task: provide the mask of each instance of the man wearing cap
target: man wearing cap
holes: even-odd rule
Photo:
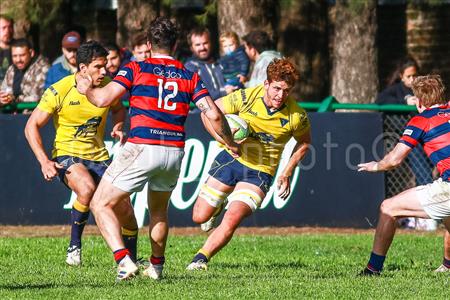
[[[75,31],[71,31],[64,35],[62,42],[62,60],[58,62],[53,64],[49,70],[45,81],[44,90],[54,83],[67,76],[75,73],[77,69],[76,64],[76,58],[77,50],[81,43],[81,38],[79,33]]]

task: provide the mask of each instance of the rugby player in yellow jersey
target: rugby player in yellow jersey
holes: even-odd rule
[[[290,178],[296,166],[303,158],[307,152],[310,142],[310,125],[306,112],[300,108],[294,99],[288,98],[288,94],[298,79],[298,73],[293,64],[287,58],[272,60],[267,69],[267,79],[263,84],[256,87],[237,91],[216,101],[217,106],[226,114],[236,114],[248,122],[252,134],[241,144],[241,157],[236,157],[226,149],[219,153],[212,165],[209,173],[209,177],[201,190],[193,209],[193,221],[203,225],[202,229],[206,231],[212,228],[211,222],[220,212],[224,206],[224,201],[228,197],[229,205],[221,223],[210,235],[187,268],[189,270],[206,270],[208,261],[231,240],[234,232],[243,219],[251,215],[261,204],[271,185],[285,145],[292,137],[297,141],[289,160],[278,179],[277,185],[280,198],[286,199],[290,193]],[[212,129],[208,131],[220,141]]]
[[[110,136],[119,138],[123,142],[124,136],[122,129],[126,113],[120,101],[116,101],[111,107],[99,108],[91,104],[84,95],[77,92],[76,84],[80,77],[88,75],[93,78],[93,84],[97,86],[104,86],[111,80],[105,76],[108,52],[98,43],[93,40],[80,46],[77,53],[77,73],[66,77],[49,87],[44,93],[40,102],[28,120],[25,130],[25,134],[30,146],[41,166],[41,170],[45,179],[49,181],[58,176],[62,182],[74,192],[77,196],[71,211],[71,238],[67,253],[66,262],[70,265],[81,265],[81,238],[83,230],[89,216],[89,204],[99,182],[110,162],[109,154],[105,147],[104,140],[105,125],[109,110],[111,109],[114,126]],[[120,214],[125,244],[130,248],[130,252],[136,254],[137,231],[138,227],[130,201],[122,201],[122,205],[115,208]],[[45,152],[39,131],[52,117],[56,132],[51,161]]]

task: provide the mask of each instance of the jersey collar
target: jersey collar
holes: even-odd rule
[[[282,110],[286,107],[286,105],[284,102],[283,104],[280,108],[275,110],[271,110],[266,104],[264,101],[263,97],[260,97],[261,100],[265,107],[267,111],[268,115],[272,115]]]
[[[156,54],[151,57],[152,58],[160,58],[173,59],[171,60],[175,59],[173,57],[169,55],[160,54]]]

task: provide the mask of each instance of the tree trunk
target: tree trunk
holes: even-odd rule
[[[328,72],[329,68],[328,33],[327,11],[328,11],[327,1],[323,0],[315,1],[297,1],[288,2],[281,6],[281,14],[279,28],[279,38],[278,49],[286,56],[292,58],[298,67],[300,72],[300,79],[291,94],[299,100],[312,101],[319,101],[329,95],[329,76]]]
[[[376,14],[376,0],[371,0],[365,1],[353,0],[347,1],[337,0],[335,10],[335,21],[333,47],[333,57],[332,86],[331,93],[336,97],[339,102],[346,103],[369,103],[374,101],[377,93],[378,85],[377,58],[376,31],[377,31]]]
[[[279,8],[278,1],[274,0],[217,0],[218,20],[219,33],[226,31],[235,31],[239,37],[242,37],[251,31],[256,29],[266,31],[271,36],[275,38],[274,34],[276,34],[276,25]]]
[[[117,30],[116,41],[120,47],[121,46],[131,47],[131,39],[137,32],[146,31],[150,23],[158,14],[160,2],[159,0],[122,0],[118,1],[117,18]]]

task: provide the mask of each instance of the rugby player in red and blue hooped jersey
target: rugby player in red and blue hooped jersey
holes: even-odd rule
[[[401,217],[415,217],[442,220],[447,229],[443,264],[435,271],[440,272],[450,270],[449,232],[450,228],[450,106],[444,97],[445,88],[439,75],[419,76],[413,82],[412,87],[414,94],[418,99],[416,106],[419,113],[409,121],[399,142],[392,151],[387,154],[382,160],[359,164],[359,171],[377,172],[391,169],[401,164],[415,146],[422,144],[425,152],[436,166],[440,174],[440,178],[429,184],[409,189],[391,198],[384,200],[380,208],[380,213],[371,255],[368,264],[360,275],[379,275],[383,267],[385,257],[393,239],[396,228],[396,220]]]
[[[132,193],[141,191],[148,182],[148,206],[150,213],[149,233],[152,251],[149,266],[143,274],[157,280],[161,278],[165,259],[164,255],[168,231],[167,209],[170,196],[176,185],[184,152],[183,148],[185,137],[184,124],[188,114],[190,100],[201,110],[203,122],[209,122],[228,148],[238,156],[239,147],[233,140],[231,131],[222,113],[213,102],[198,75],[185,69],[183,65],[169,56],[174,49],[178,33],[176,26],[167,18],[160,17],[151,22],[148,32],[148,44],[153,56],[142,62],[131,62],[121,69],[112,82],[102,88],[91,88],[92,81],[89,77],[80,79],[77,83],[77,88],[80,93],[85,94],[93,104],[100,107],[108,105],[127,91],[130,91],[130,104],[131,126],[130,137],[117,154],[101,181],[91,201],[91,208],[101,233],[113,252],[118,268],[116,280],[120,281],[134,276],[138,270],[121,238],[119,218],[113,209]]]
[[[209,95],[198,74],[187,70],[182,63],[166,55],[154,55],[143,62],[131,62],[119,71],[114,80],[130,91],[130,111],[131,125],[128,142],[143,144],[155,144],[179,147],[183,147],[185,138],[184,124],[189,111],[189,105],[191,101],[195,102]]]

